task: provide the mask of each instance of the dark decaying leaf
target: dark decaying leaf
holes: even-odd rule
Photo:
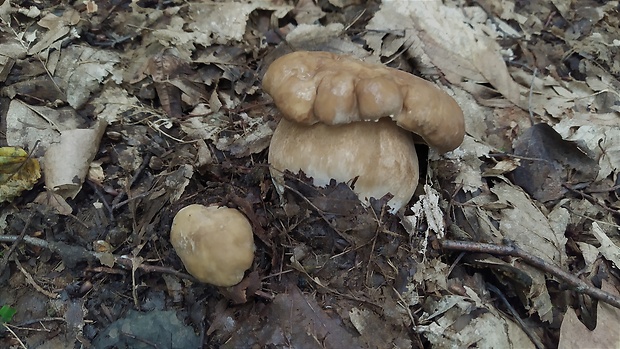
[[[540,201],[545,202],[562,198],[566,190],[562,184],[574,185],[580,183],[588,183],[594,180],[598,171],[598,166],[596,161],[587,156],[574,142],[566,141],[549,125],[541,123],[533,126],[527,130],[517,139],[514,149],[514,154],[523,157],[520,166],[513,171],[513,180],[534,198]]]
[[[236,285],[229,287],[223,288],[225,287],[220,288],[220,292],[227,298],[231,300],[235,304],[242,304],[248,301],[253,294],[261,288],[261,281],[259,273],[257,271],[253,271],[244,278],[241,282]]]
[[[367,347],[354,335],[348,330],[338,316],[333,316],[327,313],[316,301],[314,297],[303,294],[294,283],[287,282],[288,292],[277,295],[273,302],[255,310],[243,318],[237,316],[228,308],[219,316],[220,320],[215,320],[208,333],[215,332],[225,343],[219,348],[237,348],[264,347],[304,349],[345,348],[363,348]]]
[[[182,323],[178,318],[174,311],[154,311],[147,313],[141,313],[130,310],[127,316],[112,323],[96,337],[92,344],[94,349],[123,348],[130,348],[134,349],[149,348],[172,349],[189,349],[200,348],[200,342],[198,337],[192,328]]]
[[[170,117],[176,118],[182,116],[181,91],[176,85],[172,84],[172,80],[177,79],[186,68],[186,64],[182,59],[175,55],[172,50],[165,50],[152,57],[149,61],[146,71],[152,78],[162,107]]]

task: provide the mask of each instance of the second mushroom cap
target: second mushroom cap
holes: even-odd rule
[[[176,252],[181,259],[188,272],[202,282],[225,287],[232,286],[240,282],[243,278],[245,271],[250,268],[253,262],[255,246],[253,240],[252,228],[247,218],[238,210],[226,207],[206,206],[195,204],[182,208],[174,217],[170,235],[171,242]]]

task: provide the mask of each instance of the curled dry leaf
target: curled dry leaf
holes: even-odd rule
[[[592,154],[592,158],[598,159],[597,173],[595,175],[596,181],[601,180],[607,177],[611,174],[617,173],[620,169],[620,127],[618,127],[618,113],[598,114],[585,113],[572,118],[565,118],[554,127],[567,141],[572,141],[585,146]]]
[[[47,150],[44,158],[45,166],[45,177],[46,187],[65,198],[69,197],[74,198],[80,190],[83,182],[87,175],[90,165],[96,154],[99,148],[99,144],[107,125],[104,121],[99,121],[92,129],[75,129],[62,132],[59,142],[51,145]]]
[[[152,77],[160,102],[167,115],[173,118],[177,118],[181,116],[183,112],[181,101],[181,89],[171,82],[180,78],[183,72],[188,70],[188,65],[180,58],[175,50],[168,49],[160,52],[149,59],[145,72]]]

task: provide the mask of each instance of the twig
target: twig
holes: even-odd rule
[[[151,194],[152,192],[153,191],[149,190],[148,191],[141,193],[125,200],[115,204],[112,206],[112,210],[116,210],[130,202],[147,196]]]
[[[416,39],[412,39],[410,43],[404,42],[407,44],[405,45],[404,45],[402,49],[395,53],[394,56],[389,59],[385,62],[385,65],[387,65],[391,63],[408,50],[416,43]]]
[[[495,286],[491,284],[486,283],[487,288],[493,293],[495,293],[506,307],[521,328],[535,345],[537,349],[544,349],[545,347],[543,343],[541,343],[540,339],[525,323],[514,308],[506,298],[502,292]]]
[[[139,302],[138,297],[137,291],[136,276],[136,271],[138,268],[138,266],[142,264],[142,260],[144,260],[140,257],[133,257],[129,260],[131,260],[131,268],[132,290],[132,296],[134,301],[134,305],[136,309],[136,310],[140,310]]]
[[[401,293],[397,291],[393,286],[392,288],[392,289],[394,293],[398,298],[399,300],[400,301],[396,303],[399,304],[407,314],[412,322],[411,324],[414,326],[416,325],[415,317],[414,317],[412,312],[411,311],[409,302],[408,302],[402,297]]]
[[[446,274],[447,275],[449,276],[460,261],[465,255],[465,252],[461,252],[454,261],[448,270]]]
[[[32,285],[35,289],[36,290],[41,293],[52,299],[54,299],[58,298],[58,294],[53,292],[48,291],[39,286],[31,275],[25,270],[17,258],[14,258],[13,260],[22,274],[24,275],[28,283]]]
[[[546,159],[526,157],[508,153],[490,153],[486,155],[494,158],[499,157],[499,158],[503,157],[512,158],[523,160],[536,161],[541,161],[551,163],[551,161]]]
[[[349,30],[366,12],[366,9],[362,9],[359,14],[354,18],[353,19],[343,30],[343,32],[345,32]]]
[[[528,99],[528,109],[531,127],[535,124],[534,119],[532,108],[532,98],[534,86],[534,84],[538,70],[539,69],[535,68],[533,74],[530,87]]]
[[[70,248],[73,255],[81,257],[85,259],[89,258],[98,260],[102,255],[101,253],[90,251],[78,246],[72,246],[59,242],[50,242],[40,239],[27,236],[23,236],[23,242],[30,245],[48,249],[61,255],[66,254],[68,248]],[[191,275],[166,267],[151,265],[141,263],[137,268],[148,273],[162,273],[174,275],[180,278],[197,282],[197,280]],[[113,255],[115,263],[127,269],[131,269],[133,265],[132,259],[128,257]],[[17,240],[19,236],[13,235],[0,235],[0,242],[13,242]]]
[[[33,319],[27,320],[18,324],[14,325],[16,327],[23,327],[42,322],[46,322],[59,321],[64,322],[67,320],[63,317],[45,317],[43,318]]]
[[[608,188],[592,189],[588,189],[586,192],[590,194],[595,193],[606,193],[618,190],[619,188],[620,190],[620,185],[615,185],[613,186]]]
[[[22,348],[27,349],[27,347],[15,333],[10,327],[5,324],[1,324],[5,327],[5,329],[11,333],[21,346]]]
[[[140,165],[136,170],[133,175],[126,187],[126,189],[122,193],[115,197],[112,203],[112,208],[115,209],[119,202],[125,198],[125,196],[129,196],[129,192],[131,188],[137,181],[142,175],[144,170],[148,167],[150,160],[152,156],[149,152],[144,157]]]
[[[106,198],[99,188],[97,184],[90,180],[87,180],[86,183],[90,186],[101,201],[108,214],[108,218],[110,222],[114,222],[114,215],[112,207],[110,205],[106,199]]]
[[[128,337],[134,340],[142,343],[151,347],[155,348],[159,348],[159,346],[155,343],[139,337],[131,333],[126,332],[124,331],[119,332],[124,336]]]
[[[19,244],[24,238],[31,221],[34,214],[34,210],[28,217],[22,230],[20,234],[13,243],[9,249],[4,255],[0,264],[0,275],[3,274],[10,257],[15,250]]]
[[[441,243],[442,248],[449,250],[464,251],[516,257],[520,258],[525,262],[562,280],[574,288],[576,292],[588,295],[598,300],[620,309],[620,297],[614,295],[592,286],[580,279],[554,265],[550,264],[541,258],[530,254],[518,247],[513,245],[498,245],[474,242],[449,240],[443,240]]]
[[[150,273],[157,273],[168,274],[176,276],[182,279],[186,279],[190,280],[194,282],[199,282],[194,277],[190,275],[176,270],[168,267],[140,263],[137,268],[145,272]],[[120,265],[126,268],[132,268],[133,262],[131,258],[120,256],[121,257],[115,256],[115,263]]]
[[[585,198],[589,201],[597,205],[607,211],[617,216],[620,215],[620,211],[612,208],[602,203],[594,197],[591,195],[584,192],[580,191],[565,183],[563,183],[562,186],[572,192]]]

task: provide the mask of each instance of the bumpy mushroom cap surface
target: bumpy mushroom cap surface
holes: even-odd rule
[[[271,174],[279,192],[283,192],[283,174],[280,170],[286,169],[296,174],[300,170],[313,179],[315,186],[325,186],[333,179],[342,182],[347,182],[359,176],[353,189],[362,200],[373,197],[378,199],[389,193],[394,196],[387,204],[396,211],[410,200],[417,186],[419,173],[415,145],[410,133],[400,128],[390,119],[382,119],[377,122],[357,122],[345,125],[328,125],[319,123],[312,125],[304,125],[282,119],[273,134],[268,156],[271,164]]]
[[[189,273],[202,282],[225,287],[232,286],[240,282],[243,278],[245,271],[252,266],[255,247],[253,240],[252,228],[246,217],[238,210],[225,207],[206,206],[194,204],[184,207],[175,215],[171,230],[170,239],[173,246]]]
[[[345,124],[358,121],[372,121],[389,116],[401,127],[418,135],[431,147],[442,153],[456,148],[462,143],[464,136],[464,119],[462,111],[454,99],[431,83],[408,73],[381,65],[364,62],[352,57],[325,52],[298,51],[281,57],[274,61],[267,70],[263,79],[263,89],[273,98],[276,105],[286,119],[308,125],[323,123],[330,125]]]

